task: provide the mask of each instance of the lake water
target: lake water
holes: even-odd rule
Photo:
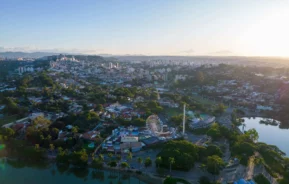
[[[131,177],[128,175],[119,175],[117,171],[113,173],[108,171],[98,171],[91,169],[70,169],[65,171],[56,167],[57,166],[51,167],[45,167],[41,169],[40,168],[21,166],[17,163],[12,164],[0,160],[0,184],[67,184],[65,183],[72,184],[130,184],[146,184],[143,182],[138,180],[137,178]]]
[[[271,125],[260,124],[260,120],[264,120],[264,118],[260,118],[256,117],[257,118],[242,118],[246,121],[244,122],[246,126],[244,128],[245,131],[249,129],[254,128],[256,129],[259,135],[259,137],[258,141],[260,142],[264,142],[268,144],[275,145],[282,151],[286,153],[287,156],[289,156],[289,141],[288,143],[289,137],[289,129],[280,129],[279,126],[275,126]],[[241,125],[240,127],[239,127],[242,132],[243,127]]]

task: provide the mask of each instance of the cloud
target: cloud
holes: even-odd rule
[[[218,56],[225,56],[234,55],[234,52],[233,52],[229,50],[220,50],[218,51],[209,53],[209,55]]]
[[[103,49],[80,49],[72,48],[68,49],[60,48],[53,48],[43,49],[32,46],[24,47],[6,47],[0,46],[0,52],[46,52],[61,53],[65,53],[82,54],[96,54],[103,51]]]

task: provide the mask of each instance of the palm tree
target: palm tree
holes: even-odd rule
[[[127,159],[127,160],[131,161],[133,157],[132,153],[130,152],[128,152]]]
[[[175,159],[173,157],[169,157],[170,171],[171,174],[171,170],[172,164],[174,164],[175,163]]]
[[[159,167],[162,162],[162,158],[160,156],[156,158],[156,162],[158,169]]]
[[[139,163],[140,167],[143,161],[141,157],[138,157],[137,162]],[[140,171],[140,168],[139,169]]]
[[[129,162],[129,166],[131,162],[131,161],[133,157],[133,156],[132,152],[128,152],[127,159]],[[130,182],[130,176],[129,178],[129,184]]]

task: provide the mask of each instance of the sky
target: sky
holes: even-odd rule
[[[289,1],[281,0],[210,0],[102,0],[1,0],[0,7],[0,51],[20,51],[31,52],[38,51],[61,52],[92,54],[137,55],[218,55],[251,56],[276,56],[289,57]]]

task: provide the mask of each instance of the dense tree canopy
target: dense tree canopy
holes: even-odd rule
[[[195,162],[198,158],[198,147],[195,145],[189,142],[184,140],[179,140],[181,141],[169,141],[158,155],[161,159],[161,164],[159,164],[163,167],[169,168],[169,159],[170,157],[175,159],[175,163],[171,165],[173,169],[183,170],[187,170],[191,169],[194,165]]]
[[[218,175],[220,171],[225,165],[224,161],[219,156],[215,155],[211,156],[210,155],[207,159],[207,171],[211,173],[211,174]]]

